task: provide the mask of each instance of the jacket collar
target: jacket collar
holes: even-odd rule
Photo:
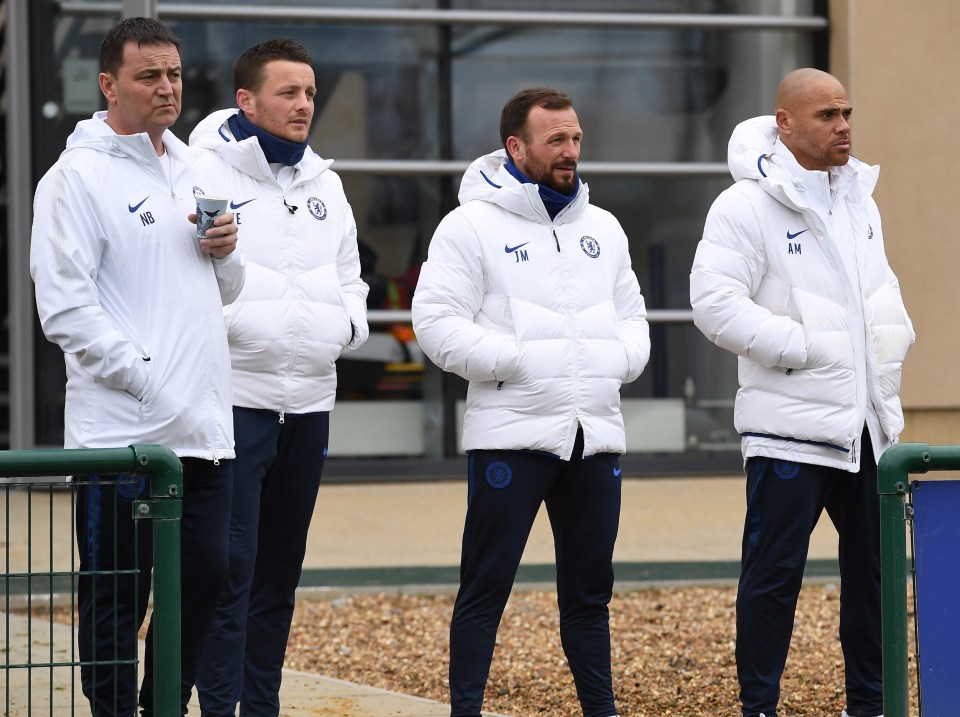
[[[761,116],[741,122],[733,131],[728,147],[728,164],[734,180],[755,179],[773,197],[795,211],[807,210],[825,214],[831,202],[847,198],[861,200],[871,196],[879,175],[879,167],[866,164],[852,156],[845,166],[834,167],[828,172],[811,171],[802,168],[787,147],[780,142],[774,116]],[[835,199],[829,192],[831,177],[835,185]]]
[[[778,137],[770,154],[758,157],[758,169],[761,174],[760,183],[767,192],[789,207],[798,211],[807,210],[825,215],[833,204],[846,198],[859,198],[865,193],[869,197],[876,182],[876,172],[866,172],[862,178],[859,170],[861,165],[868,170],[874,169],[851,157],[846,165],[833,167],[826,171],[808,170],[801,166],[792,153]]]
[[[259,180],[276,182],[273,173],[256,136],[237,141],[234,137],[226,120],[238,113],[239,109],[233,108],[213,112],[198,124],[189,137],[191,148],[212,149],[226,162],[242,173]],[[302,160],[295,166],[299,174],[296,182],[306,182],[314,179],[329,168],[333,161],[321,159],[309,146],[305,152]]]
[[[162,173],[159,158],[148,134],[119,135],[106,123],[107,111],[98,111],[91,118],[78,123],[73,133],[68,137],[64,154],[77,149],[88,149],[127,158]],[[162,136],[165,152],[169,154],[178,174],[195,161],[198,156],[193,151],[170,131],[166,130]]]
[[[486,201],[531,221],[543,224],[563,224],[577,219],[589,204],[589,192],[587,183],[581,183],[578,196],[551,221],[539,192],[539,185],[532,183],[520,183],[506,168],[507,156],[505,150],[501,149],[476,159],[470,166],[462,179],[458,197],[462,205],[474,200]]]

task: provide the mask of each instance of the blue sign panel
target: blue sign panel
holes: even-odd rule
[[[956,717],[960,712],[960,608],[960,499],[960,481],[918,481],[913,484],[914,532],[917,574],[916,578],[920,684],[924,717]]]

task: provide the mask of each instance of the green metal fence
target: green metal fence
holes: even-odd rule
[[[919,443],[906,443],[893,446],[882,455],[878,469],[878,491],[880,498],[881,519],[883,646],[884,717],[909,717],[908,659],[908,620],[907,587],[908,565],[906,527],[912,517],[909,474],[956,470],[960,469],[960,446],[931,446]]]
[[[54,541],[55,522],[63,516],[54,514],[53,491],[76,491],[83,481],[51,483],[51,476],[115,475],[142,476],[150,480],[148,499],[132,501],[133,518],[152,521],[153,557],[154,708],[157,717],[179,717],[180,711],[180,528],[183,483],[181,462],[171,450],[160,445],[135,445],[126,448],[0,451],[0,477],[46,477],[45,482],[18,482],[5,485],[4,572],[0,577],[5,597],[4,609],[3,660],[0,670],[6,689],[4,714],[38,715],[49,705],[49,715],[74,714],[75,670],[81,664],[72,643],[66,653],[54,649],[53,593],[63,591],[69,593],[72,622],[73,593],[81,573],[76,571],[73,514],[70,510],[69,556],[62,555],[64,538]],[[46,546],[47,555],[37,555],[32,542],[37,522],[49,527],[50,534]],[[33,696],[31,675],[40,670],[48,677],[48,694]],[[46,606],[44,616],[49,618],[49,636],[36,637],[46,626],[29,617],[39,603]],[[33,500],[37,492],[51,495],[49,509],[39,511],[35,522]],[[19,599],[27,615],[12,628],[11,604]],[[26,514],[11,514],[11,496],[15,490],[26,496],[15,507]],[[69,710],[56,709],[54,702],[68,691]],[[27,694],[10,694],[14,683]],[[14,680],[14,675],[26,673],[27,680]],[[18,524],[18,531],[10,531],[14,522]],[[42,643],[42,649],[34,651],[37,642]],[[70,677],[59,678],[64,672],[65,667]],[[20,551],[12,561],[11,552]]]

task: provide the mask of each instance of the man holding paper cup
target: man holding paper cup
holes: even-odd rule
[[[328,444],[329,415],[334,406],[337,357],[367,340],[366,284],[361,280],[355,221],[339,178],[307,144],[317,88],[311,58],[300,42],[273,38],[248,49],[232,67],[238,108],[216,111],[199,124],[190,137],[191,146],[201,148],[203,169],[219,179],[218,191],[226,194],[242,228],[248,267],[248,280],[239,297],[225,310],[233,373],[233,397],[237,452],[230,533],[230,570],[196,681],[202,713],[206,717],[232,716],[239,701],[242,714],[277,715],[282,668],[311,517],[314,510]]]
[[[215,189],[197,169],[196,154],[169,131],[181,112],[181,67],[178,37],[163,24],[151,18],[127,18],[109,30],[101,46],[99,83],[108,108],[78,123],[62,156],[37,185],[30,263],[39,315],[45,335],[63,349],[66,364],[65,439],[66,448],[103,448],[156,443],[171,447],[183,463],[181,696],[184,715],[193,683],[194,671],[227,568],[227,542],[234,448],[228,348],[221,307],[238,296],[246,273],[237,245],[237,226],[232,213],[217,217],[199,241],[194,224],[194,194]],[[148,494],[148,486],[132,477],[84,476],[89,485],[78,486],[76,528],[80,559],[78,644],[82,685],[94,715],[133,715],[137,704],[137,632],[146,614],[152,562],[151,521],[134,521],[131,502]],[[139,697],[144,716],[153,714],[152,628],[147,635],[145,671]],[[87,571],[125,571],[137,566],[137,574],[90,576]],[[95,664],[120,660],[129,664]]]

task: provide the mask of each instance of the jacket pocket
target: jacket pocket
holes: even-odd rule
[[[845,369],[852,371],[855,366],[855,351],[847,320],[847,308],[835,302],[794,287],[793,295],[798,307],[807,345],[807,360],[804,365],[803,369],[827,368],[831,367]]]
[[[902,362],[914,340],[913,328],[902,302],[900,294],[889,285],[884,285],[869,298],[865,305],[865,316],[876,356],[879,363],[889,363]]]
[[[913,328],[898,291],[888,284],[883,284],[865,303],[865,316],[869,331],[868,339],[871,343],[877,362],[877,372],[881,396],[884,400],[896,397],[900,390],[902,371],[902,364],[915,338]]]

